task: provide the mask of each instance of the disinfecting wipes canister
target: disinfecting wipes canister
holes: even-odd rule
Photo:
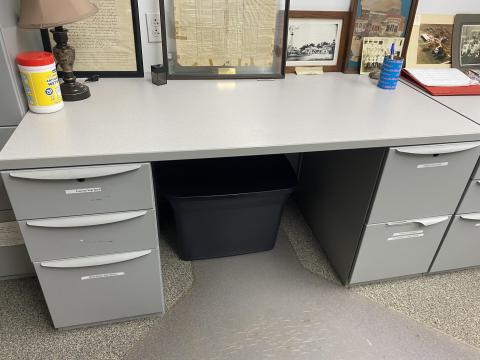
[[[17,55],[16,60],[19,70],[30,110],[37,113],[50,113],[58,111],[64,107],[54,58],[53,53],[37,51],[21,53]]]

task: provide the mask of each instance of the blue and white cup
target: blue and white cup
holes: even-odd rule
[[[381,69],[380,78],[378,83],[378,87],[383,89],[392,90],[396,89],[400,76],[404,61],[404,59],[399,57],[395,57],[394,59],[391,59],[390,56],[386,56]]]

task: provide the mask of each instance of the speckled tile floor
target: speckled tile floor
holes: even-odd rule
[[[124,354],[138,341],[142,339],[154,325],[162,319],[158,317],[142,319],[108,325],[64,331],[58,331],[53,329],[38,281],[33,278],[0,282],[0,360],[19,359],[80,360],[122,359]],[[179,298],[189,291],[193,282],[193,276],[190,262],[180,261],[166,242],[161,240],[162,264],[166,304],[167,308],[171,308]]]
[[[413,319],[438,330],[470,345],[480,348],[480,268],[464,270],[448,273],[401,280],[389,281],[366,285],[350,287],[350,291],[360,294],[381,305],[404,314]],[[288,204],[283,218],[282,226],[302,265],[310,271],[336,284],[340,283],[319,245],[305,221],[300,212],[292,202]]]

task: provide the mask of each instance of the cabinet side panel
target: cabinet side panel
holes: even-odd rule
[[[358,247],[381,171],[386,153],[386,148],[370,149],[347,150],[311,153],[304,154],[300,184],[299,201],[301,210],[312,230],[342,282],[347,285]]]

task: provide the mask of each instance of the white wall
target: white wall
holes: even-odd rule
[[[143,64],[144,68],[144,72],[150,72],[150,66],[156,64],[162,63],[162,50],[161,43],[148,43],[148,35],[146,21],[146,12],[159,12],[159,0],[138,0],[139,15],[140,23],[140,30],[142,41]]]
[[[10,71],[16,84],[15,88],[17,97],[22,114],[26,111],[27,105],[15,60],[16,55],[20,52],[32,50],[41,50],[43,49],[39,30],[29,30],[17,28],[18,8],[18,0],[0,0],[0,35],[3,39],[5,45],[5,49],[10,61]],[[11,106],[16,106],[16,104],[12,104]]]
[[[450,14],[473,13],[480,13],[480,0],[419,0],[418,13],[422,13],[441,14]]]
[[[290,8],[293,10],[311,10],[332,11],[348,11],[350,7],[350,0],[290,0]]]

